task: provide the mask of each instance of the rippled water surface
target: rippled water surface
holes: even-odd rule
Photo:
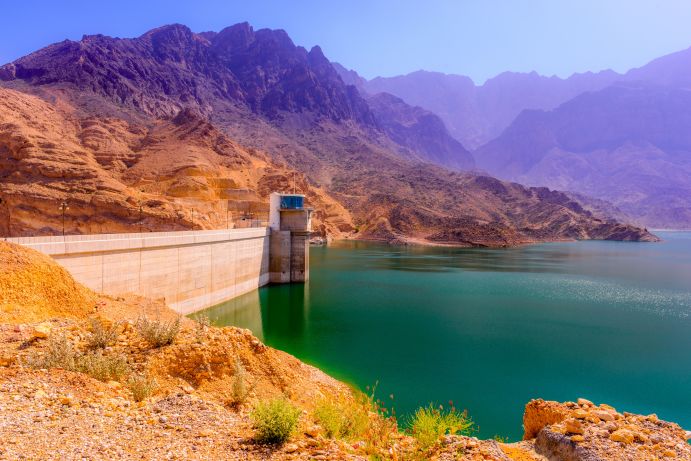
[[[664,232],[660,243],[584,242],[543,244],[510,249],[401,248],[362,243],[344,243],[311,249],[311,281],[305,285],[270,286],[205,311],[216,324],[248,327],[269,345],[285,350],[341,379],[363,388],[379,381],[379,397],[394,394],[394,407],[402,415],[429,401],[442,403],[453,400],[458,407],[466,408],[479,425],[481,437],[497,435],[520,439],[523,405],[533,397],[570,401],[582,396],[632,412],[653,413],[691,428],[691,233]]]

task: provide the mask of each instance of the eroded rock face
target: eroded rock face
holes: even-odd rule
[[[691,445],[688,444],[686,431],[676,424],[660,420],[656,415],[638,415],[625,412],[621,413],[607,404],[596,405],[585,399],[579,399],[577,403],[572,402],[560,403],[540,400],[532,400],[526,407],[524,415],[525,439],[533,441],[535,452],[550,459],[569,461],[633,460],[672,459],[687,460],[691,459]]]
[[[13,236],[62,233],[62,202],[67,204],[64,223],[66,234],[224,228],[233,217],[250,212],[257,216],[266,210],[269,193],[275,190],[287,190],[294,184],[298,191],[306,194],[309,202],[316,208],[315,229],[323,234],[338,235],[342,229],[352,229],[351,219],[347,211],[324,192],[308,183],[302,174],[274,163],[265,153],[244,148],[231,140],[198,114],[188,110],[181,112],[173,121],[157,121],[152,125],[144,126],[115,118],[69,116],[62,110],[35,96],[0,88],[0,234]]]

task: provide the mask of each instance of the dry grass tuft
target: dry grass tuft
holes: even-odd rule
[[[133,398],[136,402],[140,402],[152,396],[158,388],[157,380],[147,375],[131,375],[127,382],[128,389],[132,392]]]

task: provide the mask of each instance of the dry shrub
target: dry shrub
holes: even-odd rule
[[[129,369],[126,358],[121,354],[105,356],[100,350],[82,355],[77,359],[76,370],[89,375],[96,379],[106,382],[109,381],[119,381],[128,373]]]
[[[38,369],[60,368],[72,371],[76,371],[76,364],[79,355],[72,342],[66,336],[62,335],[51,335],[47,342],[47,350],[43,353],[39,353],[35,352],[29,355],[25,360],[24,365]]]
[[[92,349],[103,349],[115,343],[118,335],[119,323],[107,323],[99,318],[92,318],[90,321],[91,331],[87,340],[88,347]]]
[[[127,382],[127,385],[133,396],[133,398],[136,402],[140,402],[152,396],[158,388],[157,380],[147,375],[131,375]]]
[[[232,405],[237,407],[242,405],[245,403],[250,392],[250,387],[247,378],[247,373],[239,358],[236,358],[234,365],[234,376],[231,391]]]
[[[394,410],[386,407],[382,401],[378,400],[375,396],[378,383],[374,384],[369,395],[360,394],[356,397],[369,411],[369,418],[368,425],[364,433],[365,449],[366,453],[375,459],[389,459],[389,450],[398,436],[398,424]],[[370,390],[369,385],[366,389]]]
[[[158,348],[173,344],[180,330],[181,321],[180,317],[170,321],[152,320],[142,316],[137,321],[135,327],[142,338],[153,348]]]
[[[204,340],[208,331],[211,326],[211,322],[208,315],[202,313],[194,317],[194,320],[197,322],[195,332],[196,341],[200,343]]]
[[[60,368],[70,371],[84,373],[100,381],[120,380],[127,374],[129,369],[125,357],[121,354],[105,356],[101,350],[84,354],[76,350],[71,341],[63,335],[49,337],[46,352],[35,352],[26,359],[25,365],[40,369]]]

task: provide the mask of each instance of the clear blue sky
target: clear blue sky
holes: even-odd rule
[[[0,63],[8,62],[48,44],[68,38],[78,40],[82,35],[99,33],[122,37],[138,36],[147,30],[168,23],[183,23],[195,31],[216,30],[246,20],[256,28],[284,28],[297,44],[309,47],[319,44],[329,58],[355,70],[367,77],[395,75],[421,69],[468,75],[478,83],[505,70],[538,72],[547,75],[567,76],[574,72],[610,68],[621,71],[643,64],[655,57],[691,46],[691,0],[380,0],[281,0],[167,0],[126,0],[114,1],[92,0],[7,0],[2,7],[2,26],[0,30]]]

